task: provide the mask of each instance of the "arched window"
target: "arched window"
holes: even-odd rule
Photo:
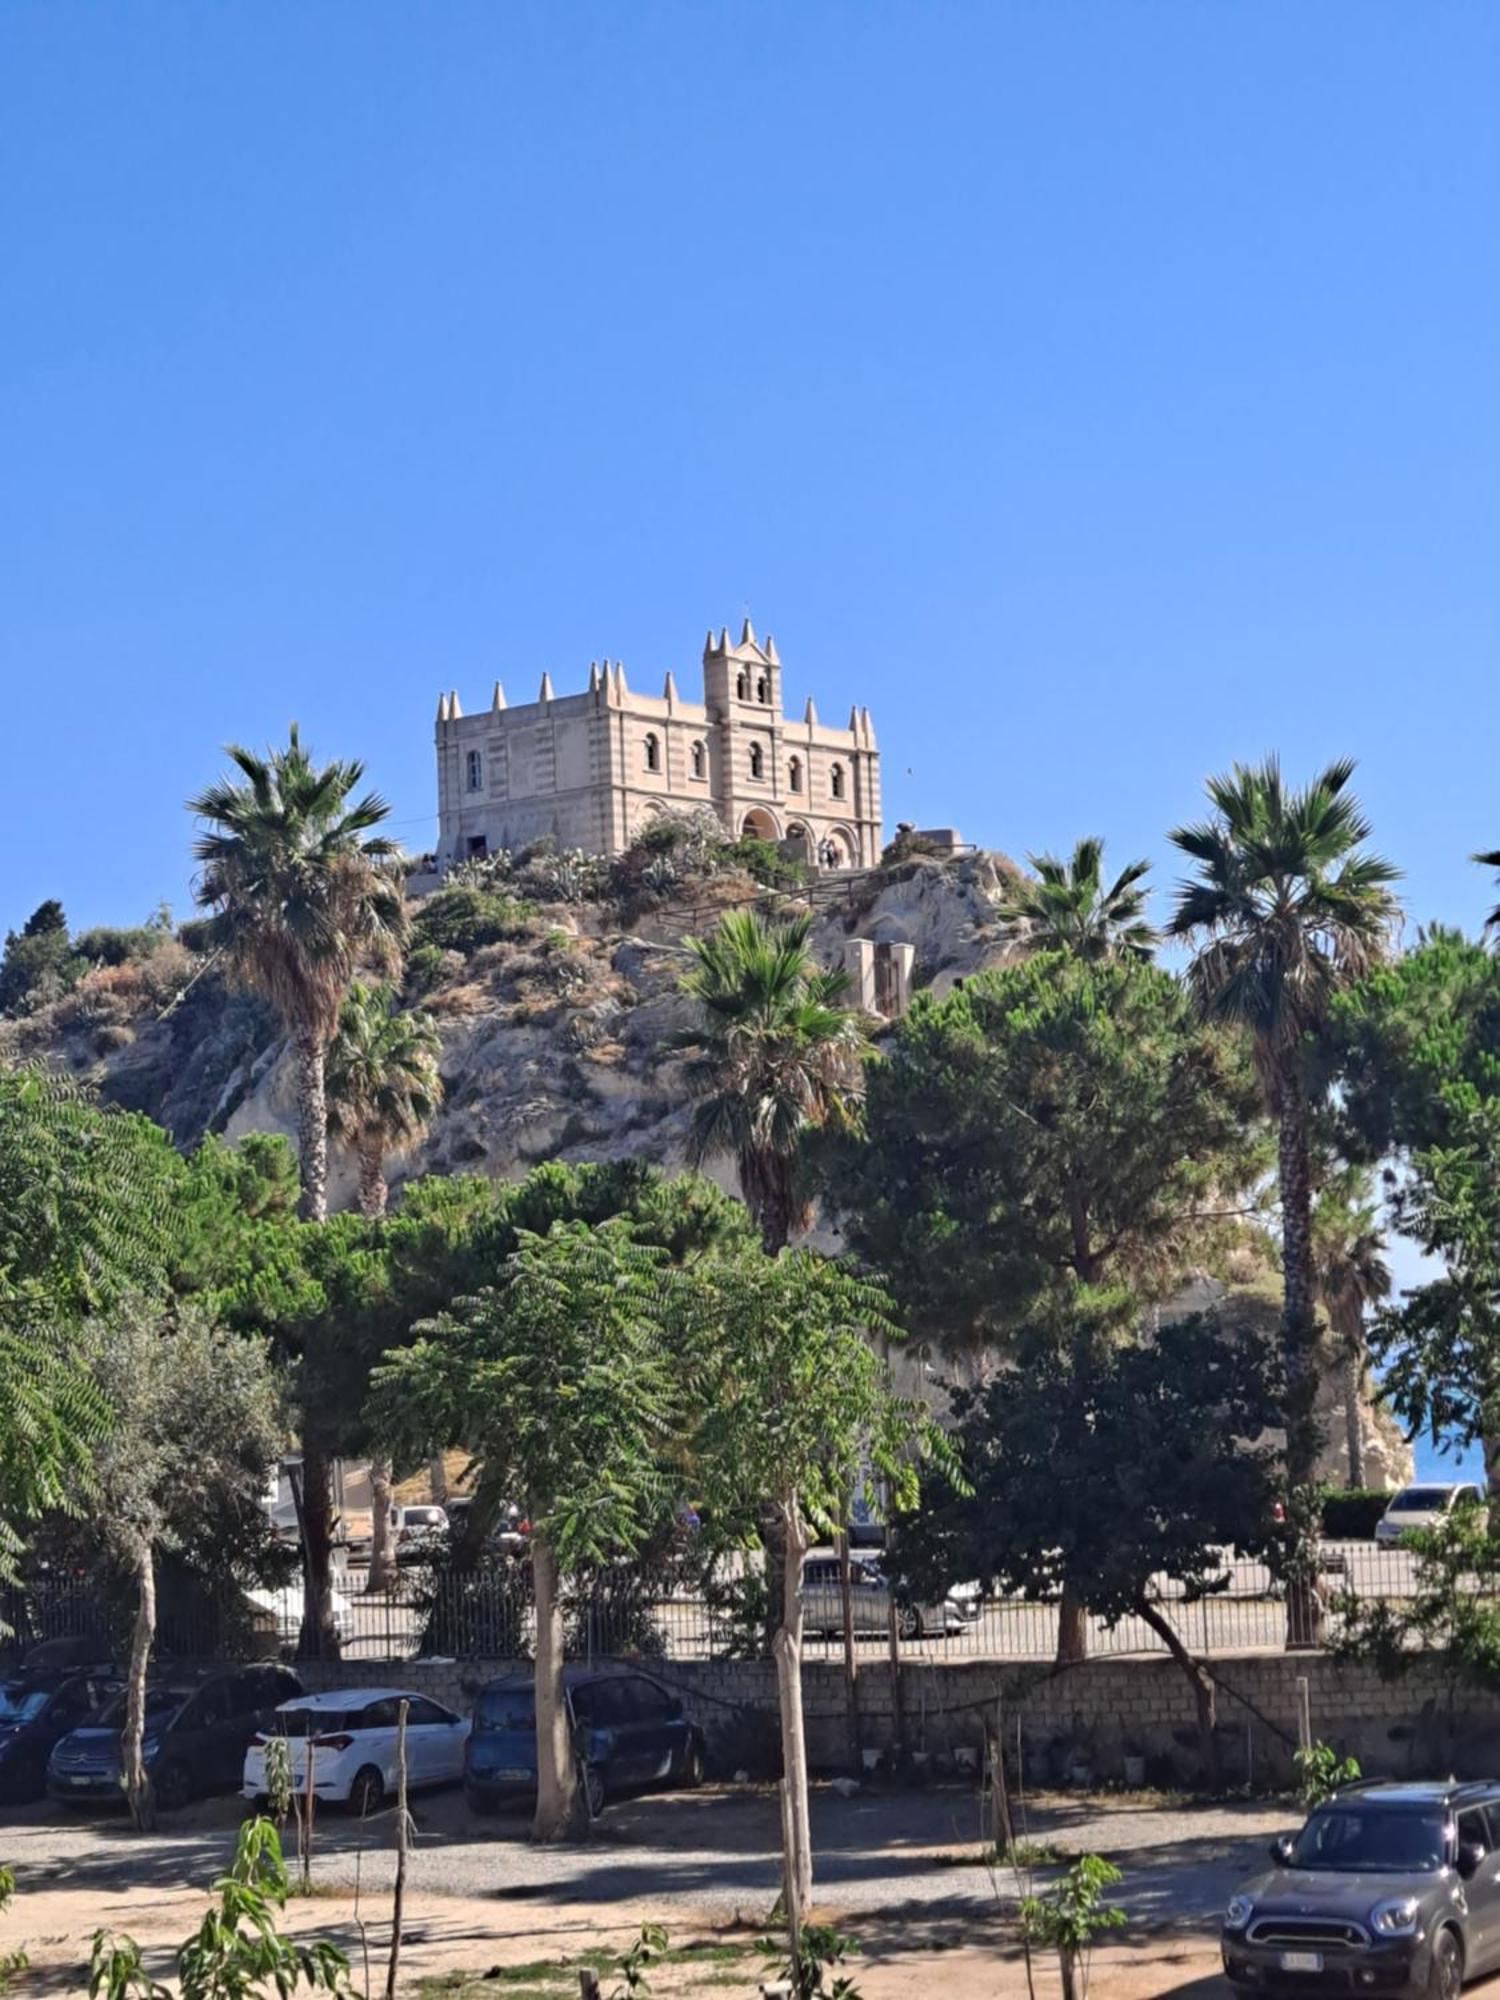
[[[799,793],[802,789],[802,761],[799,756],[792,755],[788,761],[788,784],[790,792]]]
[[[702,742],[693,742],[691,749],[691,774],[694,779],[702,780],[705,775],[705,750]]]
[[[845,780],[843,766],[835,763],[831,768],[830,775],[830,789],[832,797],[839,800],[843,799]]]
[[[756,683],[756,698],[759,703],[764,704],[768,701],[768,684],[765,676],[759,676]]]
[[[762,746],[758,743],[751,743],[749,753],[749,768],[751,777],[758,780],[762,778],[764,760]]]
[[[748,693],[748,676],[743,671],[738,674],[736,683],[737,697],[741,700],[746,700]]]
[[[471,792],[481,791],[483,783],[483,764],[482,753],[476,749],[471,749],[467,754],[466,772],[467,776],[467,789]]]
[[[658,737],[653,733],[648,733],[644,740],[644,752],[645,768],[652,773],[660,770],[660,745]]]

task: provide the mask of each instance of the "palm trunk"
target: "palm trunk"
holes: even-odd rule
[[[301,1220],[321,1222],[327,1215],[327,1113],[325,1083],[326,1042],[314,1031],[302,1031],[295,1037],[296,1083],[301,1194],[298,1212]]]
[[[781,1508],[784,1545],[783,1619],[774,1644],[782,1736],[783,1774],[787,1788],[789,1832],[793,1851],[786,1857],[788,1873],[797,1886],[799,1907],[805,1912],[812,1900],[812,1859],[806,1750],[802,1700],[803,1568],[809,1537],[795,1498]]]
[[[1492,1404],[1486,1404],[1481,1412],[1482,1429],[1481,1436],[1486,1478],[1486,1497],[1494,1519],[1500,1526],[1500,1410]]]
[[[1288,1513],[1296,1545],[1289,1551],[1287,1644],[1292,1647],[1317,1645],[1322,1634],[1322,1608],[1316,1586],[1316,1548],[1312,1546],[1305,1508],[1295,1503],[1314,1486],[1320,1437],[1315,1413],[1317,1328],[1315,1321],[1311,1224],[1311,1186],[1306,1104],[1294,1052],[1278,1079],[1278,1163],[1283,1235],[1282,1253],[1284,1294],[1282,1324]]]
[[[385,1215],[388,1202],[388,1186],[383,1172],[384,1148],[377,1139],[361,1145],[358,1155],[359,1163],[359,1212],[365,1219],[379,1219]]]
[[[372,1510],[371,1558],[366,1587],[367,1594],[389,1591],[396,1576],[393,1545],[392,1510],[393,1466],[388,1456],[372,1459],[370,1470]]]
[[[536,1615],[534,1699],[538,1758],[538,1789],[532,1837],[539,1842],[562,1842],[579,1832],[580,1807],[578,1778],[564,1694],[564,1624],[556,1556],[544,1534],[534,1529],[531,1542]]]
[[[297,1652],[300,1659],[336,1660],[341,1656],[331,1605],[333,1532],[332,1462],[322,1443],[304,1435],[302,1457],[300,1510],[304,1566],[304,1611]]]
[[[1342,1343],[1340,1370],[1347,1457],[1347,1486],[1353,1490],[1363,1489],[1366,1482],[1364,1439],[1364,1381],[1365,1361],[1363,1311],[1355,1304],[1331,1316]]]
[[[139,1831],[150,1832],[155,1825],[153,1789],[143,1758],[146,1686],[156,1627],[156,1596],[153,1549],[150,1540],[142,1536],[135,1550],[137,1602],[128,1671],[125,1727],[122,1738],[122,1775],[132,1822]]]
[[[793,1189],[794,1163],[778,1154],[748,1146],[739,1154],[738,1167],[742,1195],[759,1228],[763,1247],[769,1256],[776,1257],[789,1243],[796,1218],[796,1204]]]
[[[1070,1583],[1064,1583],[1060,1600],[1056,1665],[1063,1666],[1083,1662],[1088,1656],[1087,1606]]]

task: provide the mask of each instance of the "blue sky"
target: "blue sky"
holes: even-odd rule
[[[578,687],[592,655],[620,656],[643,685],[695,674],[703,628],[751,615],[778,635],[791,703],[871,704],[885,755],[887,810],[1019,853],[1099,829],[1123,861],[1196,809],[1205,771],[1274,746],[1295,771],[1345,750],[1416,915],[1476,923],[1489,885],[1465,854],[1500,841],[1496,739],[1500,124],[1494,116],[1500,13],[1480,5],[924,4],[259,4],[249,7],[13,0],[0,13],[0,645],[8,723],[0,742],[1,924],[57,893],[76,923],[139,919],[162,897],[188,904],[186,795],[215,774],[225,739],[264,743],[296,716],[319,752],[363,755],[414,848],[430,839],[435,692]]]

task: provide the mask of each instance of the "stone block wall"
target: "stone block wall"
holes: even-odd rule
[[[1086,1763],[1099,1781],[1122,1778],[1126,1754],[1144,1756],[1154,1783],[1193,1776],[1198,1762],[1196,1711],[1188,1681],[1170,1659],[1097,1659],[1063,1671],[974,1662],[903,1665],[899,1678],[905,1745],[945,1764],[961,1747],[979,1750],[1000,1702],[1008,1745],[1019,1723],[1026,1773],[1037,1784],[1062,1781],[1076,1762]],[[1298,1731],[1299,1680],[1306,1679],[1313,1734],[1358,1757],[1367,1775],[1500,1775],[1500,1698],[1466,1692],[1453,1699],[1433,1669],[1419,1664],[1403,1681],[1387,1685],[1368,1667],[1342,1666],[1326,1656],[1263,1653],[1215,1659],[1221,1756],[1227,1783],[1285,1778]],[[779,1743],[774,1669],[768,1661],[641,1663],[678,1693],[704,1733],[715,1771],[773,1775]],[[458,1662],[353,1662],[302,1668],[307,1686],[409,1686],[463,1710],[486,1679],[526,1669],[511,1662],[469,1660]],[[809,1761],[816,1770],[847,1769],[850,1741],[842,1667],[818,1661],[803,1668]],[[889,1750],[897,1740],[896,1713],[889,1664],[862,1663],[858,1683],[862,1743],[870,1749]]]

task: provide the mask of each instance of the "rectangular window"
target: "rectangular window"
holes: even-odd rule
[[[471,749],[467,754],[467,789],[471,792],[476,792],[482,789],[483,779],[483,764],[482,753],[476,749]]]

